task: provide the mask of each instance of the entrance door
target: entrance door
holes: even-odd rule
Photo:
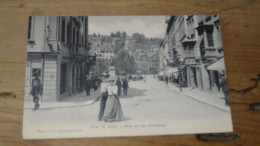
[[[196,68],[192,67],[193,77],[195,79],[193,79],[195,87],[197,88],[198,87],[197,78]]]
[[[60,94],[61,94],[67,91],[67,64],[65,63],[61,63],[61,72],[60,87]]]

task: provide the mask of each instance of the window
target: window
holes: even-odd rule
[[[32,27],[32,16],[29,16],[29,20],[28,29],[28,39],[31,39],[31,35],[32,29],[31,31]]]
[[[214,42],[212,33],[207,31],[207,37],[208,43],[208,47],[213,47],[214,46]]]
[[[202,59],[205,55],[205,53],[204,46],[205,48],[204,43],[204,38],[201,42],[200,47],[200,52]]]
[[[82,46],[84,46],[84,36],[82,36]]]
[[[73,30],[73,39],[72,37],[73,41],[72,44],[75,44],[75,27]]]
[[[60,88],[60,94],[64,93],[65,91],[66,93],[67,81],[67,64],[63,63],[61,63],[61,73]]]
[[[77,31],[77,38],[76,42],[77,40],[77,44],[78,46],[80,42],[78,41],[80,40],[79,37],[79,31]]]
[[[67,44],[70,44],[71,42],[71,25],[69,24],[67,24]]]
[[[65,22],[65,18],[62,18],[62,29],[61,38],[61,42],[65,42],[65,34],[66,36],[65,31],[65,24],[66,26]]]

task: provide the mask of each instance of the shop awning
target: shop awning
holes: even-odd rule
[[[221,59],[212,64],[207,67],[208,70],[222,71],[226,69],[225,68],[224,58],[221,58]]]
[[[177,68],[169,68],[168,71],[167,69],[165,73],[167,74],[171,74],[179,71],[178,70]]]
[[[161,72],[157,75],[161,76],[164,76],[164,72]]]

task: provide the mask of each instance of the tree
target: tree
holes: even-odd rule
[[[93,37],[96,37],[97,36],[96,33],[93,33]]]
[[[115,35],[112,31],[110,36],[113,37],[111,38],[115,37]]]
[[[135,33],[131,35],[133,36],[132,37],[135,41],[136,39],[136,43],[143,43],[147,41],[147,40],[144,34]]]
[[[124,30],[122,33],[122,38],[126,38],[127,36],[127,34]]]
[[[115,65],[116,71],[117,73],[124,72],[130,74],[132,74],[136,72],[136,68],[135,61],[133,57],[134,56],[131,56],[127,50],[119,50],[116,54],[114,59],[113,61],[114,67]]]
[[[116,32],[115,36],[119,38],[121,37],[121,32],[120,31],[116,31]]]

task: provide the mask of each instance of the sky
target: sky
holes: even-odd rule
[[[166,25],[165,20],[166,16],[89,16],[89,34],[93,34],[94,33],[98,34],[99,33],[102,35],[110,35],[112,31],[113,32],[120,31],[124,31],[130,36],[134,33],[138,32],[139,33],[143,33],[146,37],[151,38],[153,37],[164,38],[166,29]]]

